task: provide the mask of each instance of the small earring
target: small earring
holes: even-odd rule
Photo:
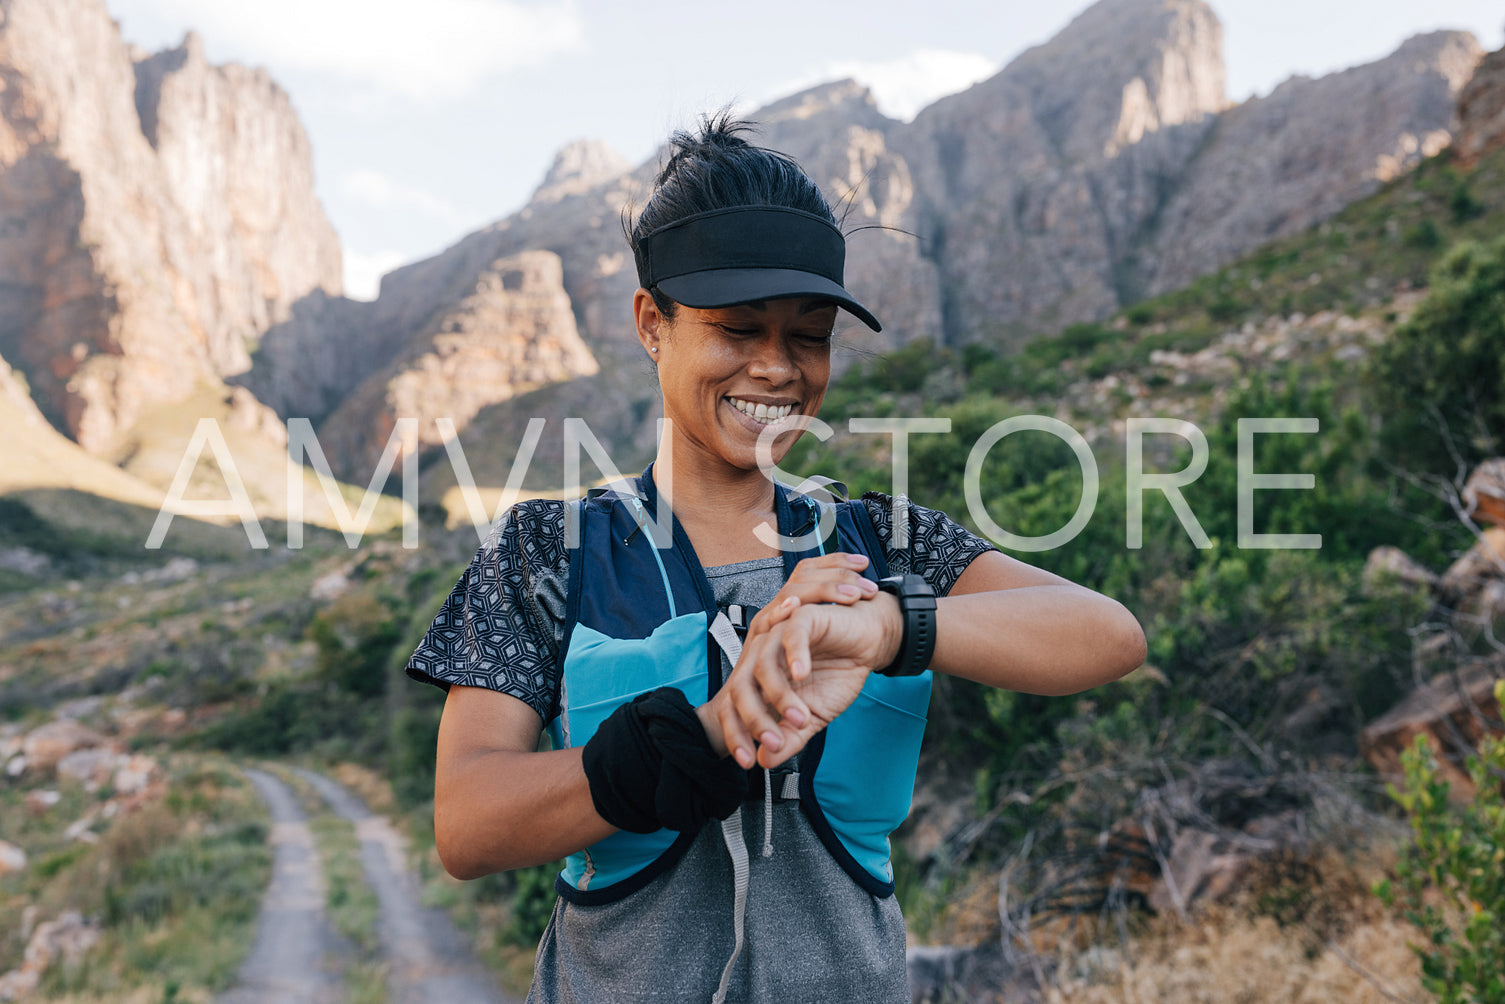
[[[653,353],[655,353],[658,351],[658,347],[654,346],[649,350]]]

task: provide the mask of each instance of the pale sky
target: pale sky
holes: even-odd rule
[[[737,6],[686,0],[270,0],[104,0],[127,40],[154,50],[177,45],[188,28],[199,31],[210,60],[265,66],[289,94],[312,140],[318,193],[343,243],[348,295],[370,297],[382,271],[442,250],[467,233],[519,209],[540,181],[558,147],[578,138],[603,139],[635,164],[649,156],[669,132],[728,102],[746,110],[814,83],[852,75],[871,87],[886,113],[905,120],[930,101],[991,74],[1026,47],[1045,41],[1089,5],[932,0],[922,6],[882,0],[827,2],[771,0]],[[1500,48],[1505,34],[1505,7],[1483,0],[1209,0],[1223,23],[1229,99],[1266,93],[1292,74],[1318,75],[1383,57],[1411,35],[1439,28],[1469,29],[1487,49]]]

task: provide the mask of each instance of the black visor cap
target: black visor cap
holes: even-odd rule
[[[829,300],[852,313],[874,331],[882,331],[878,319],[843,287],[845,242],[839,230],[828,221],[800,210],[769,206],[745,206],[696,214],[655,230],[640,240],[635,260],[641,286],[658,289],[677,302],[693,308],[724,307],[788,297],[815,297]]]

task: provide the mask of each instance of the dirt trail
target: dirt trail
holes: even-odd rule
[[[236,987],[220,997],[220,1004],[321,1004],[341,999],[336,981],[323,968],[324,958],[338,942],[323,913],[324,891],[322,873],[309,826],[294,794],[283,783],[265,772],[248,768],[244,771],[269,808],[273,819],[270,838],[274,856],[271,882],[264,896],[253,947],[241,966]]]
[[[420,906],[416,880],[405,864],[402,839],[385,819],[370,812],[360,799],[329,778],[310,771],[295,769],[338,815],[352,822],[361,845],[361,863],[366,880],[376,894],[379,902],[378,932],[384,957],[389,965],[388,996],[391,1002],[432,1002],[436,1004],[518,1004],[498,988],[494,977],[476,961],[468,946],[443,912]]]

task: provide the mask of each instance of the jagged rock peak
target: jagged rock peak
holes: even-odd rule
[[[600,184],[617,178],[631,170],[632,164],[606,143],[599,140],[583,139],[569,143],[556,152],[553,162],[533,196],[533,201],[552,201],[570,194],[577,194]]]
[[[1405,40],[1391,55],[1379,63],[1399,68],[1409,68],[1418,73],[1436,73],[1446,79],[1452,92],[1456,95],[1472,77],[1485,51],[1471,31],[1439,30],[1413,36]]]
[[[1218,113],[1227,106],[1221,24],[1211,7],[1202,0],[1102,0],[1082,13],[1050,41],[1025,52],[998,75],[1011,83],[1022,84],[1033,98],[1032,105],[1062,152],[1074,159],[1112,152],[1134,143],[1148,133]]]
[[[757,112],[755,118],[760,124],[771,124],[786,120],[808,119],[817,115],[839,112],[855,124],[871,127],[880,127],[893,121],[882,115],[869,88],[854,79],[846,78],[817,85],[766,105]]]

